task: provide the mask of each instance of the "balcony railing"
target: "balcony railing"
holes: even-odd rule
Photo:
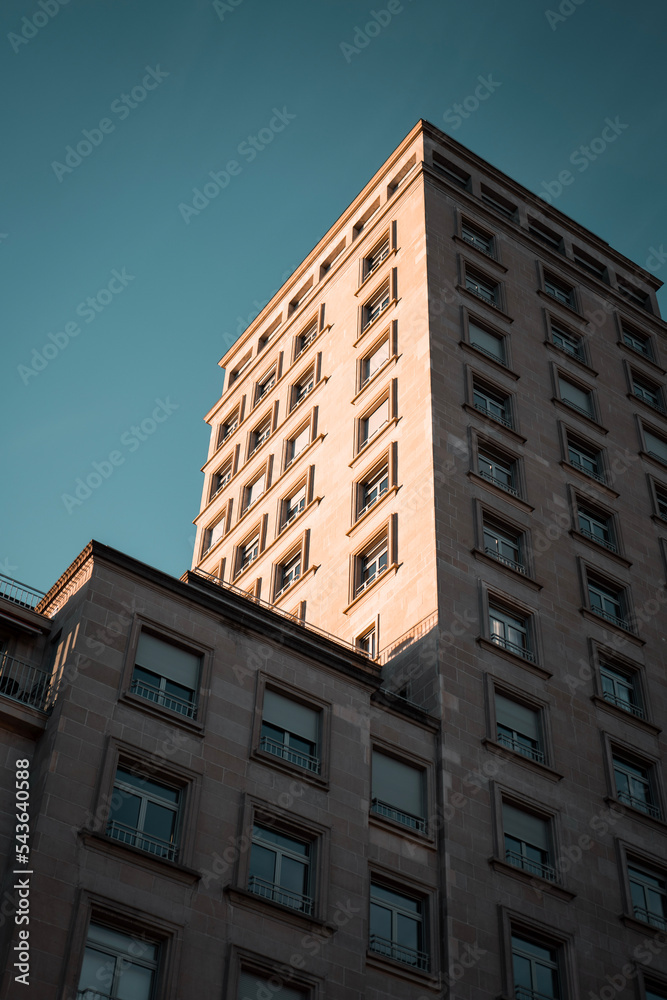
[[[0,657],[0,695],[42,711],[46,711],[49,680],[49,673],[41,668],[16,659],[5,654]]]
[[[526,571],[525,566],[519,562],[504,556],[492,547],[486,546],[485,549],[485,554],[508,566],[516,571],[525,575]]]
[[[260,739],[259,749],[304,768],[314,773],[320,773],[320,760],[316,757],[294,749],[288,745],[265,736]]]
[[[495,412],[489,407],[479,402],[474,403],[475,408],[486,416],[499,422],[506,427],[511,428],[513,423],[507,417]]]
[[[558,879],[557,872],[552,866],[532,860],[526,856],[510,850],[506,850],[505,854],[505,858],[508,864],[555,883]]]
[[[108,823],[106,831],[108,836],[130,846],[138,848],[157,857],[172,861],[176,860],[178,852],[177,846],[154,836],[150,836],[139,830],[112,820]]]
[[[502,745],[531,759],[540,763],[545,763],[545,756],[543,752],[537,748],[531,747],[508,735],[499,731],[497,734],[497,742]]]
[[[570,464],[575,468],[599,482],[605,485],[606,481],[604,474],[600,473],[589,468],[574,457],[570,456],[569,459]]]
[[[309,915],[312,913],[313,901],[310,897],[292,891],[251,874],[248,883],[248,890],[260,896]]]
[[[485,471],[486,470],[478,469],[478,474],[483,478],[498,487],[514,496],[519,497],[519,491],[515,488],[509,485],[502,480]]]
[[[497,645],[514,653],[531,662],[535,662],[535,654],[529,649],[512,642],[504,637],[496,634],[490,636],[492,642]]]
[[[473,340],[470,341],[470,346],[488,357],[492,360],[501,364],[505,365],[504,351],[501,350],[499,353],[495,353],[481,345]]]
[[[661,815],[659,807],[651,803],[645,799],[636,797],[625,791],[617,790],[617,797],[620,802],[648,815],[653,818],[660,819]]]
[[[401,945],[395,942],[371,933],[369,943],[370,951],[423,971],[428,971],[429,965],[429,957],[427,953]]]
[[[45,595],[44,593],[28,586],[7,576],[0,574],[0,596],[4,597],[9,600],[23,607],[33,609],[38,605]]]
[[[560,995],[557,990],[547,995],[523,986],[516,986],[514,996],[516,1000],[559,1000]]]
[[[618,552],[617,546],[611,541],[603,538],[591,531],[580,526],[579,529],[580,533],[591,540],[603,546],[610,551],[616,553]]]
[[[629,712],[639,718],[646,719],[646,714],[643,708],[636,704],[631,703],[628,699],[612,693],[604,691],[603,696],[604,700],[625,711]]]
[[[636,629],[633,623],[630,621],[614,615],[599,607],[591,606],[591,611],[605,620],[619,627],[636,635]]]
[[[377,814],[423,833],[426,829],[426,823],[424,818],[401,811],[374,797],[371,803],[371,811]]]
[[[654,911],[650,911],[635,905],[634,908],[634,917],[640,920],[655,927],[658,927],[664,930],[667,929],[667,919],[662,915]]]
[[[142,680],[133,679],[130,688],[130,692],[189,718],[194,718],[196,713],[196,701],[180,698]]]

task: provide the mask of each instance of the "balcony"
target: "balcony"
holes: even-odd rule
[[[319,758],[294,749],[283,743],[265,736],[260,739],[259,748],[260,750],[281,758],[291,763],[304,768],[314,773],[319,774],[320,770],[320,762]]]
[[[376,798],[373,798],[371,804],[371,811],[379,815],[399,823],[422,833],[426,833],[426,827],[425,818],[417,816],[400,811]]]
[[[313,901],[310,897],[284,888],[279,885],[262,879],[255,875],[251,875],[248,884],[248,890],[255,894],[308,915],[312,914]]]
[[[506,850],[506,860],[508,864],[523,870],[552,882],[556,882],[558,878],[556,871],[552,866],[536,861],[532,860],[526,856],[510,850]]]
[[[0,595],[6,599],[25,608],[35,609],[45,595],[43,593],[2,574],[0,574]]]
[[[517,655],[530,662],[536,662],[535,654],[531,650],[524,646],[519,645],[502,636],[494,633],[490,638],[493,643]]]
[[[374,953],[401,963],[424,972],[429,970],[429,958],[428,953],[404,946],[375,934],[370,934],[369,950]]]
[[[0,658],[0,695],[43,712],[46,711],[49,682],[49,673],[40,667],[26,663],[4,654]]]
[[[172,861],[177,859],[178,848],[175,844],[164,841],[159,838],[145,834],[142,831],[114,821],[110,821],[107,826],[106,835],[126,845],[134,847],[160,858]]]
[[[497,734],[497,742],[503,746],[515,752],[517,752],[539,763],[545,763],[545,755],[540,749],[528,745],[500,731]]]
[[[194,700],[187,700],[163,690],[142,680],[134,678],[131,683],[130,692],[189,718],[196,718],[196,704]]]
[[[621,790],[617,790],[617,797],[620,802],[655,819],[661,819],[661,812],[659,807],[653,804],[644,797],[635,796],[628,792]]]

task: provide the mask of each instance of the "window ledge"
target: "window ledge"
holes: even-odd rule
[[[559,301],[558,299],[539,288],[537,292],[538,295],[552,306],[556,306],[564,311],[570,316],[577,319],[580,324],[587,324],[587,321],[583,315],[578,310]]]
[[[648,814],[625,803],[613,796],[608,795],[603,799],[607,804],[612,805],[621,810],[621,815],[628,814],[633,819],[639,819],[647,823],[664,834],[667,830],[667,822],[660,818],[655,818],[648,815]]]
[[[352,469],[359,459],[367,453],[375,444],[379,440],[385,435],[389,428],[397,425],[399,421],[400,417],[392,417],[368,442],[364,444],[362,448],[357,452],[352,460],[347,466]]]
[[[457,283],[455,287],[459,292],[464,294],[466,298],[471,300],[488,308],[501,317],[508,323],[512,323],[513,319],[504,309],[497,305],[468,290],[464,285]]]
[[[188,718],[163,706],[158,705],[126,689],[118,698],[118,702],[132,707],[170,724],[180,726],[196,737],[204,737],[204,726],[202,722]],[[201,712],[201,703],[197,707]]]
[[[300,781],[305,781],[323,790],[329,790],[329,780],[327,775],[323,773],[317,774],[314,772],[293,763],[283,758],[260,749],[259,747],[254,747],[249,754],[252,759],[264,765],[269,766],[289,775],[298,777]],[[321,761],[323,772],[323,761]]]
[[[371,507],[366,509],[364,513],[360,516],[346,533],[347,537],[351,535],[356,531],[357,527],[363,523],[373,512],[377,510],[380,506],[389,496],[397,493],[400,487],[396,485],[389,488]]]
[[[366,965],[394,975],[435,991],[440,991],[439,977],[430,972],[422,972],[395,960],[367,949],[366,954]]]
[[[628,913],[624,913],[619,917],[626,927],[637,931],[645,935],[648,933],[654,937],[662,933],[663,937],[665,933],[664,929],[638,919]]]
[[[613,630],[613,634],[622,635],[628,640],[639,646],[646,645],[645,640],[641,639],[639,635],[629,629],[617,625],[601,615],[597,614],[586,607],[582,606],[579,610],[583,617],[587,620],[595,623],[602,627]]]
[[[475,558],[491,566],[497,567],[511,574],[516,579],[520,580],[535,590],[541,590],[543,586],[537,582],[534,578],[513,568],[502,561],[494,558],[483,551],[482,549],[475,547],[471,551]]]
[[[273,597],[272,604],[278,607],[284,598],[289,595],[291,597],[294,591],[301,582],[316,573],[319,568],[319,564],[309,566],[298,578]]]
[[[356,297],[367,290],[373,278],[377,278],[379,273],[381,273],[388,261],[395,257],[398,252],[398,248],[393,248],[388,251],[387,256],[383,259],[381,263],[377,265],[375,269],[364,277],[354,293]]]
[[[503,499],[527,513],[533,513],[534,507],[521,498],[514,496],[473,471],[469,470],[467,474],[470,479],[477,484],[485,487],[498,497]]]
[[[159,858],[130,845],[124,844],[102,833],[91,830],[83,827],[79,832],[80,837],[86,846],[107,856],[111,854],[126,862],[131,861],[149,869],[157,874],[168,877],[180,883],[193,884],[199,881],[201,877],[200,872],[182,864]]]
[[[640,352],[636,351],[631,348],[622,340],[618,340],[617,343],[622,350],[635,360],[641,361],[652,368],[656,372],[664,376],[667,372],[651,358],[648,357]]]
[[[542,877],[531,873],[508,863],[500,858],[494,856],[488,859],[491,866],[494,870],[505,874],[529,885],[538,893],[547,892],[564,901],[568,902],[576,898],[576,894],[564,888],[560,885]]]
[[[392,298],[384,310],[373,320],[364,327],[360,332],[356,340],[354,341],[352,346],[356,347],[357,345],[362,339],[366,338],[369,331],[376,329],[384,322],[385,322],[389,313],[398,303],[398,298]]]
[[[639,453],[640,457],[650,462],[655,466],[663,471],[663,474],[667,468],[667,461],[663,461],[654,455],[647,452],[642,449]]]
[[[244,889],[237,886],[226,886],[224,891],[233,904],[246,907],[257,912],[263,918],[270,914],[274,915],[277,920],[294,924],[298,927],[317,932],[328,930],[327,939],[338,930],[337,926],[314,916],[301,915],[297,910]]]
[[[487,750],[497,754],[506,761],[512,761],[520,764],[526,766],[534,772],[543,776],[549,780],[556,782],[562,780],[564,776],[547,765],[534,760],[525,755],[504,746],[496,741],[485,737],[482,741]]]
[[[358,605],[368,594],[374,590],[376,586],[391,576],[395,576],[400,564],[393,562],[366,588],[353,599],[347,606],[342,609],[342,613],[346,614]]]
[[[392,362],[396,363],[401,355],[393,354],[388,358],[387,358],[362,387],[357,392],[351,399],[351,403],[356,403],[357,401],[376,380],[390,365]]]
[[[466,250],[472,250],[475,254],[479,254],[479,258],[485,264],[489,263],[505,274],[508,270],[507,266],[503,265],[495,254],[483,250],[477,247],[472,243],[455,233],[452,238],[457,244]]]
[[[607,435],[609,430],[602,426],[596,418],[587,415],[582,411],[568,404],[558,397],[553,396],[552,401],[556,406],[567,413],[580,419],[595,429],[599,433]]]
[[[632,392],[627,392],[627,398],[633,403],[639,403],[642,407],[646,408],[646,411],[658,418],[667,419],[667,412],[665,409],[654,406]]]
[[[427,833],[422,833],[406,825],[383,816],[370,810],[369,813],[369,825],[379,827],[397,834],[402,837],[408,839],[412,839],[427,849],[436,850],[437,846],[434,838]],[[426,824],[428,830],[428,820]]]
[[[493,356],[482,351],[466,340],[459,340],[459,346],[474,354],[475,358],[482,359],[497,369],[505,375],[517,381],[519,380],[520,375],[507,366],[504,362],[497,360]]]
[[[568,460],[561,460],[559,464],[568,472],[573,472],[584,479],[585,483],[593,484],[609,496],[616,499],[621,495],[605,483],[601,482],[593,476],[589,475],[578,467],[573,465]]]
[[[552,673],[539,665],[500,645],[483,636],[478,636],[476,639],[477,643],[485,649],[490,650],[509,659],[511,662],[520,664],[526,669],[534,673],[538,676],[544,679],[548,679],[552,677]]]
[[[662,732],[661,728],[648,720],[623,709],[599,695],[595,694],[591,696],[591,700],[599,707],[609,711],[617,717],[633,725],[637,725],[646,731],[656,736]]]
[[[491,427],[507,434],[522,443],[526,443],[527,438],[519,433],[514,427],[509,427],[501,421],[496,419],[492,416],[487,415],[481,410],[466,402],[461,405],[468,412],[479,417],[486,426]]]
[[[575,364],[582,369],[588,374],[598,378],[599,373],[592,368],[587,362],[580,358],[579,358],[555,344],[549,340],[544,340],[545,345],[553,351],[556,352],[559,358],[568,360]]]
[[[582,533],[576,529],[571,528],[569,534],[581,542],[590,546],[597,552],[601,552],[613,559],[622,565],[628,568],[632,566],[632,562],[628,560],[617,552],[612,551],[602,544],[595,541]]]

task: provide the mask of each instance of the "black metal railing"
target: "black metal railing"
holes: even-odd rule
[[[0,656],[0,695],[42,711],[46,711],[49,683],[49,673],[42,668],[24,662],[4,654]]]
[[[150,836],[139,830],[112,820],[107,825],[106,832],[108,836],[130,846],[135,847],[157,857],[173,861],[177,859],[178,849],[176,845],[156,837]]]
[[[543,752],[537,748],[531,747],[510,736],[499,731],[497,734],[497,742],[502,745],[531,759],[540,763],[545,763],[545,756]]]
[[[23,607],[33,609],[38,605],[45,595],[44,593],[28,586],[3,574],[0,574],[0,596],[4,597],[9,600]]]
[[[658,927],[664,930],[667,929],[667,919],[662,915],[656,912],[645,909],[635,905],[634,908],[634,916],[638,919],[653,926]]]
[[[185,699],[169,693],[140,679],[133,679],[131,684],[130,691],[145,699],[174,711],[189,718],[194,718],[196,714],[196,702],[191,699]]]
[[[428,971],[429,965],[429,957],[427,953],[401,945],[398,943],[371,933],[369,943],[370,951],[389,958],[422,971]]]
[[[529,649],[512,642],[503,636],[493,634],[490,638],[493,643],[514,653],[531,662],[535,662],[535,654]]]
[[[613,693],[604,691],[603,694],[603,699],[623,710],[629,712],[639,718],[646,719],[646,714],[642,707],[629,701],[629,700]]]
[[[617,790],[617,796],[619,801],[633,808],[646,814],[653,818],[660,819],[661,815],[659,807],[651,803],[645,799],[634,796],[628,792]]]
[[[259,749],[288,761],[289,762],[305,768],[314,773],[320,773],[320,761],[318,757],[298,751],[279,741],[263,736],[260,741],[259,745]]]
[[[253,875],[250,875],[248,883],[248,890],[253,893],[262,897],[299,911],[308,915],[312,914],[313,901],[309,896],[286,889],[275,883],[270,882]]]
[[[525,566],[519,562],[504,556],[492,547],[486,546],[484,552],[488,555],[507,566],[525,575],[526,571]]]
[[[526,856],[514,851],[506,850],[505,855],[506,861],[513,866],[555,883],[558,878],[556,870],[552,866],[536,861],[532,860]]]
[[[413,829],[423,833],[426,831],[426,820],[422,817],[404,812],[374,797],[371,802],[371,811]]]

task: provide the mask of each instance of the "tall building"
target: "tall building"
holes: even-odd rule
[[[667,1000],[667,791],[664,780],[667,434],[664,325],[658,314],[656,278],[427,123],[420,121],[220,363],[226,371],[223,395],[207,416],[212,432],[192,570],[178,580],[92,541],[46,595],[0,580],[1,842],[7,860],[0,913],[4,997],[23,996],[22,965],[39,1000],[388,1000],[459,997],[465,1000]]]

